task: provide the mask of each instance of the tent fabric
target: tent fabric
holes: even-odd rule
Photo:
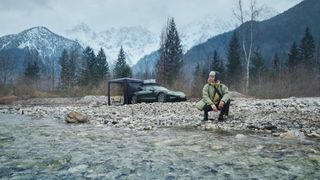
[[[130,78],[118,78],[120,79],[115,79],[108,81],[108,105],[111,105],[110,96],[110,88],[111,84],[120,84],[124,87],[123,88],[124,104],[129,104],[131,103],[131,99],[135,91],[136,91],[143,85],[143,81],[138,79]]]

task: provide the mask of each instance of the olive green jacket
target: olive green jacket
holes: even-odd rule
[[[215,90],[212,84],[207,83],[203,88],[202,95],[203,93],[203,95],[202,99],[198,102],[196,104],[196,108],[200,110],[203,110],[203,107],[206,105],[212,105],[214,104],[212,100],[215,93],[214,94]],[[223,97],[221,99],[222,101],[226,102],[230,99],[229,90],[228,92],[228,87],[223,84],[219,84],[217,89],[221,94]]]

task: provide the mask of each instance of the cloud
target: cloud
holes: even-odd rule
[[[96,31],[102,31],[111,27],[130,26],[134,26],[138,25],[147,27],[155,32],[160,32],[168,17],[175,17],[177,24],[181,26],[208,16],[218,19],[227,21],[231,18],[233,18],[232,9],[234,7],[236,0],[1,0],[0,11],[0,23],[3,25],[0,29],[0,35],[13,33],[17,33],[27,28],[34,26],[45,26],[57,33],[63,33],[66,29],[70,29],[75,25],[81,23],[86,23]],[[268,1],[258,0],[258,4],[264,4],[272,10],[276,12],[282,12],[302,0],[270,0]]]

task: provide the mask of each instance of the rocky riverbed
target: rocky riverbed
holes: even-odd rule
[[[21,114],[34,117],[51,118],[57,119],[63,121],[69,112],[77,112],[87,116],[90,124],[101,126],[109,126],[118,128],[138,130],[152,130],[164,127],[176,127],[197,128],[201,130],[216,131],[214,130],[233,131],[245,131],[267,133],[271,133],[275,136],[279,136],[282,133],[289,132],[288,136],[300,136],[320,137],[320,97],[308,98],[294,98],[266,100],[236,96],[231,103],[230,114],[228,118],[223,122],[217,122],[218,113],[210,112],[209,117],[215,120],[207,122],[201,122],[204,113],[194,107],[195,102],[163,103],[143,103],[131,105],[117,106],[107,106],[107,97],[103,96],[87,96],[82,98],[60,98],[32,99],[24,101],[18,101],[13,104],[0,106],[0,113],[8,114]]]
[[[194,102],[142,104],[119,106],[106,106],[106,97],[97,97],[90,96],[82,98],[65,98],[33,99],[0,106],[0,179],[320,179],[320,141],[318,137],[319,131],[319,98],[295,98],[271,100],[263,100],[241,97],[236,97],[232,102],[231,111],[232,115],[224,123],[216,121],[201,123],[202,113],[194,108]],[[88,118],[88,122],[78,124],[65,122],[66,115],[71,112],[75,112],[71,117],[81,114],[80,119]],[[210,118],[217,118],[218,114],[212,113]]]

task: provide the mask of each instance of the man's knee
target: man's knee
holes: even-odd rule
[[[213,110],[211,106],[209,105],[205,105],[203,109],[203,111],[212,111]]]

